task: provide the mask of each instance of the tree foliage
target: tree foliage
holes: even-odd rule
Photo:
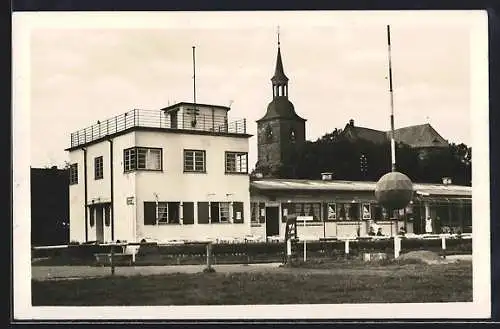
[[[276,174],[281,178],[318,179],[324,171],[333,173],[335,179],[357,181],[361,180],[376,181],[383,175],[391,170],[391,156],[390,143],[376,144],[370,141],[361,140],[353,141],[341,138],[341,130],[336,129],[331,133],[327,134],[313,142],[308,141],[301,152],[280,165]],[[471,181],[471,158],[472,152],[471,148],[464,144],[450,144],[448,148],[432,149],[415,149],[403,143],[398,143],[396,150],[396,160],[397,170],[406,174],[413,182],[430,183],[441,183],[443,177],[451,177],[453,184],[470,185]],[[365,160],[360,160],[363,155]]]

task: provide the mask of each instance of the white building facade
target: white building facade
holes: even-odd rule
[[[71,147],[67,149],[70,159],[70,240],[80,242],[96,241],[102,243],[120,240],[129,242],[182,240],[186,241],[242,239],[251,233],[248,163],[248,135],[245,119],[228,123],[228,107],[213,105],[186,103],[182,102],[157,111],[134,110],[71,134]]]

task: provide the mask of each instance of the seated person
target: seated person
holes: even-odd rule
[[[370,226],[370,228],[368,234],[370,236],[374,236],[376,235],[375,230],[373,226]]]
[[[403,236],[406,234],[406,231],[404,227],[401,227],[399,231],[399,234]]]
[[[379,236],[383,236],[382,229],[383,228],[378,228],[376,235]]]

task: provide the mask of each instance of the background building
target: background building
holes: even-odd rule
[[[69,180],[69,171],[66,169],[58,169],[57,167],[50,168],[31,168],[31,246],[54,245],[65,244],[69,242],[69,190],[68,186]]]

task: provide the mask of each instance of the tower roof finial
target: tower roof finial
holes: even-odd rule
[[[278,24],[277,29],[277,35],[278,47],[280,47],[280,27]]]
[[[278,50],[277,55],[276,66],[274,75],[272,79],[271,80],[274,86],[275,85],[280,85],[287,84],[288,80],[288,79],[284,73],[283,65],[281,56],[280,47],[280,30],[278,25],[277,30]]]

